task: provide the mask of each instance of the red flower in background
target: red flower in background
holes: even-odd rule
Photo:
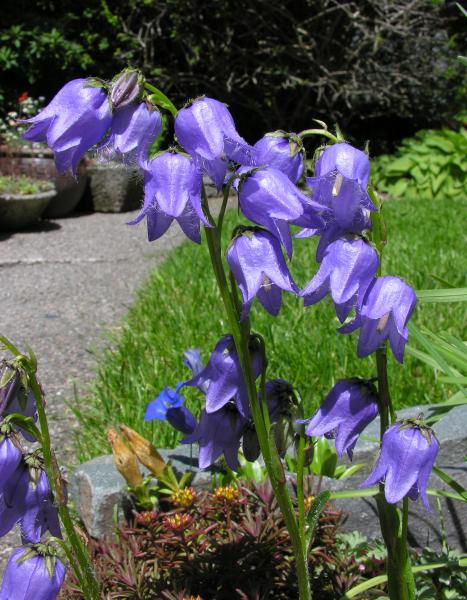
[[[23,91],[18,98],[18,101],[20,104],[24,102],[29,96],[28,92],[27,91]]]

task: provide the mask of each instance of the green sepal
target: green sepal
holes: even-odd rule
[[[147,98],[151,103],[157,106],[169,111],[174,117],[177,115],[178,111],[174,104],[171,101],[162,91],[147,82],[146,81],[144,85],[146,90],[150,93]]]

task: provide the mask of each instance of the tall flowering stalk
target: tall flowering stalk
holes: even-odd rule
[[[226,312],[229,331],[218,341],[205,367],[197,350],[187,351],[185,364],[192,370],[192,377],[160,393],[149,405],[145,418],[166,420],[185,435],[183,442],[200,444],[199,463],[202,468],[211,466],[222,454],[230,468],[237,469],[240,447],[248,461],[262,454],[273,489],[291,539],[301,600],[311,599],[308,565],[308,553],[315,520],[331,495],[319,495],[307,513],[305,509],[303,476],[309,439],[322,434],[335,439],[339,455],[346,451],[350,458],[361,431],[379,414],[381,423],[381,453],[376,466],[362,486],[380,485],[374,489],[383,536],[388,550],[387,571],[390,600],[413,600],[415,591],[407,544],[408,499],[421,497],[427,508],[426,485],[439,448],[432,431],[417,419],[397,423],[390,396],[387,369],[388,341],[396,359],[402,363],[408,336],[407,324],[416,306],[416,295],[408,284],[396,276],[382,276],[382,254],[386,240],[381,204],[370,183],[370,164],[368,156],[322,126],[296,134],[279,131],[267,135],[251,147],[239,134],[227,106],[214,99],[201,96],[179,111],[162,92],[144,80],[141,74],[129,68],[108,83],[97,79],[77,80],[66,85],[40,114],[30,120],[29,140],[47,141],[55,153],[58,168],[74,170],[83,153],[92,148],[112,154],[124,162],[136,162],[145,176],[144,206],[133,224],[146,218],[149,241],[160,238],[175,220],[189,239],[200,243],[203,228],[217,285]],[[264,339],[251,328],[249,311],[255,297],[273,317],[280,312],[283,291],[301,296],[308,307],[330,296],[341,324],[339,333],[359,332],[357,354],[361,357],[376,354],[376,377],[368,381],[354,377],[337,382],[315,415],[305,419],[298,391],[288,382],[281,379],[267,380],[267,355]],[[77,562],[82,587],[92,594],[93,579],[86,577],[81,547],[73,534],[50,445],[40,389],[32,368],[29,381],[36,400],[44,452],[44,468],[58,501],[60,517],[75,551],[68,557]],[[286,257],[292,258],[292,226],[302,227],[296,238],[319,237],[316,259],[321,266],[301,292],[290,273]],[[224,216],[231,187],[238,191],[239,209],[253,225],[236,227],[226,254],[226,271],[221,243]],[[296,442],[298,512],[291,502],[282,460],[290,443]],[[168,111],[174,119],[174,146],[153,156],[150,148],[162,129],[159,110]],[[305,168],[304,139],[312,134],[326,137],[329,144],[318,153],[313,176],[302,181]],[[9,439],[0,446],[0,457],[15,476],[16,486],[25,486],[14,443]],[[183,404],[182,387],[196,387],[205,397],[205,405],[197,419]],[[224,195],[218,218],[212,217],[202,176],[207,175]],[[402,499],[402,512],[396,505]]]

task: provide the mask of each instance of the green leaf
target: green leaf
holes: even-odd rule
[[[329,501],[331,497],[331,492],[326,490],[320,493],[313,501],[306,515],[306,525],[307,529],[306,534],[306,542],[308,548],[313,538],[314,531],[318,522],[320,516],[326,505]]]
[[[177,109],[167,96],[160,90],[154,86],[146,82],[145,85],[146,89],[151,92],[149,99],[151,102],[157,106],[167,110],[175,117],[177,114]]]
[[[467,288],[453,288],[449,289],[443,289],[421,290],[416,290],[417,299],[422,302],[444,303],[449,302],[467,302]]]
[[[438,467],[434,466],[433,471],[439,478],[447,484],[467,502],[467,490],[454,479],[447,473]]]

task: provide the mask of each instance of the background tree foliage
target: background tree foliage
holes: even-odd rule
[[[391,143],[421,128],[436,126],[450,118],[461,106],[461,98],[465,88],[465,72],[455,56],[465,50],[465,40],[461,33],[464,23],[454,3],[434,0],[256,0],[39,0],[34,3],[18,0],[3,8],[0,35],[1,102],[9,106],[23,90],[49,96],[69,78],[90,74],[109,77],[128,63],[141,68],[179,103],[203,93],[217,97],[229,104],[241,130],[251,140],[278,126],[292,131],[309,126],[312,118],[338,121],[344,129],[361,140],[381,138]]]

